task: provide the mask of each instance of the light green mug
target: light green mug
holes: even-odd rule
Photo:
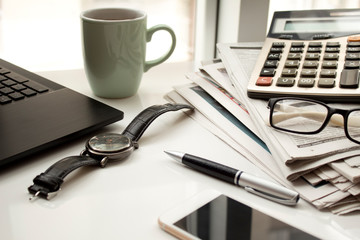
[[[109,98],[123,98],[135,95],[140,85],[143,73],[152,67],[161,63],[168,59],[173,52],[176,44],[176,39],[174,31],[169,27],[165,25],[157,25],[151,28],[147,29],[147,16],[145,12],[133,9],[117,8],[109,8],[105,9],[94,9],[85,11],[81,14],[82,26],[82,36],[84,63],[85,70],[89,83],[94,94],[100,97]],[[154,60],[146,61],[146,43],[151,41],[152,35],[158,30],[165,30],[171,35],[172,41],[170,48],[164,55]]]

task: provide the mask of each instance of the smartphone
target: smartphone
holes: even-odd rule
[[[235,239],[247,240],[268,239],[273,240],[300,239],[304,240],[311,239],[319,239],[311,235],[254,209],[233,199],[221,194],[216,191],[205,191],[195,196],[179,206],[165,213],[158,218],[158,223],[162,229],[180,239],[207,239],[228,240]]]

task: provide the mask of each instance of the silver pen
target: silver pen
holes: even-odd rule
[[[188,154],[175,151],[165,151],[165,153],[169,155],[173,158],[179,162],[192,168],[198,171],[209,175],[233,184],[241,186],[247,191],[262,197],[282,204],[289,205],[296,205],[299,199],[299,194],[294,191],[277,184],[241,171],[212,161]]]

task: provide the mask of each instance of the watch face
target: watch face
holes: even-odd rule
[[[131,145],[131,140],[127,137],[123,135],[119,134],[108,133],[106,134],[102,134],[92,137],[88,142],[88,146],[93,150],[106,153],[107,152],[115,152],[123,150],[130,147]]]

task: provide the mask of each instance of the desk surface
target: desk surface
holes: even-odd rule
[[[162,150],[178,150],[209,158],[214,160],[219,159],[225,164],[239,168],[265,178],[267,176],[232,149],[193,120],[180,112],[172,112],[159,117],[149,128],[139,141],[140,147],[126,160],[109,164],[103,169],[90,168],[78,170],[67,177],[58,195],[50,201],[40,199],[30,202],[27,187],[32,184],[32,179],[56,161],[67,156],[80,154],[89,135],[30,158],[25,162],[10,167],[5,170],[0,170],[0,239],[8,239],[153,239],[174,239],[171,235],[164,232],[157,226],[157,219],[159,215],[201,191],[208,189],[214,189],[252,206],[299,228],[327,239],[355,239],[360,237],[360,215],[336,216],[328,212],[320,212],[302,199],[296,207],[283,206],[248,193],[240,188],[204,175],[182,166],[164,154]],[[124,111],[125,115],[124,119],[101,130],[100,132],[121,132],[139,112],[150,105],[166,103],[163,96],[172,89],[172,86],[188,82],[183,75],[193,69],[191,63],[166,63],[152,69],[144,75],[138,94],[130,98],[117,100],[97,99]],[[94,98],[89,87],[83,70],[70,70],[68,71],[46,72],[39,74]]]

